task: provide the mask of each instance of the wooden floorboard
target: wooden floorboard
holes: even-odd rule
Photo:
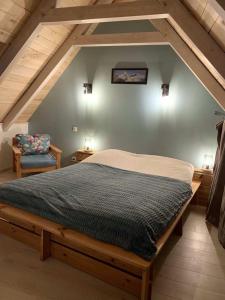
[[[184,223],[183,234],[181,238],[173,235],[169,240],[167,244],[160,254],[155,265],[155,279],[153,285],[153,296],[152,300],[225,300],[225,251],[219,243],[217,237],[217,231],[214,227],[206,225],[204,218],[205,213],[204,208],[191,206]],[[0,287],[1,299],[8,300],[16,299],[19,300],[48,300],[90,300],[135,300],[138,299],[97,279],[60,262],[52,258],[44,262],[40,261],[38,252],[6,236],[0,235]],[[13,174],[9,172],[0,173],[0,183],[10,180]]]

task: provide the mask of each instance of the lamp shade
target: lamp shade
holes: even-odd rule
[[[84,150],[87,151],[92,151],[93,149],[93,138],[91,137],[85,137],[84,142]]]

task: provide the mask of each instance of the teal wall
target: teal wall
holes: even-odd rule
[[[42,104],[32,117],[29,124],[30,133],[41,132],[50,133],[54,143],[63,149],[64,163],[68,163],[74,151],[84,145],[84,138],[92,135],[96,149],[118,148],[134,152],[163,155],[177,158],[189,161],[197,167],[201,167],[204,154],[214,154],[216,147],[216,137],[215,124],[221,119],[214,115],[214,111],[220,109],[213,99],[176,55],[169,46],[145,46],[141,47],[126,47],[86,48],[81,50],[76,58],[56,84]],[[111,69],[115,67],[149,67],[148,85],[119,85],[111,84]],[[170,82],[170,92],[169,99],[163,100],[161,96],[161,86],[163,82]],[[83,82],[93,82],[93,95],[83,95]],[[79,127],[77,133],[72,132],[72,125]],[[100,27],[99,32],[105,32]]]

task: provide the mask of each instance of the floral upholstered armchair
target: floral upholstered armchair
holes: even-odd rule
[[[25,134],[17,134],[13,139],[12,143],[13,157],[13,168],[16,173],[18,178],[22,177],[22,174],[46,172],[52,170],[60,168],[61,162],[61,155],[62,151],[55,146],[50,143],[50,136],[47,134],[37,134],[33,135]]]

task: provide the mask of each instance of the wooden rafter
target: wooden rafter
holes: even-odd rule
[[[222,19],[225,20],[225,1],[223,0],[208,0],[210,4],[215,10]]]
[[[105,34],[100,34],[85,36],[81,36],[78,38],[74,40],[73,44],[76,46],[83,47],[116,46],[124,46],[157,45],[167,45],[169,44],[164,36],[159,32],[133,32],[135,33]]]
[[[199,23],[184,6],[179,0],[159,0],[169,7],[169,19],[168,19],[170,23],[176,31],[189,46],[219,82],[225,89],[225,54],[223,50],[217,45],[213,39],[205,30]]]
[[[178,33],[195,53],[224,88],[225,88],[225,53],[215,42],[212,37],[208,34],[198,22],[179,0],[152,0],[150,1],[142,1],[130,3],[120,3],[112,5],[109,10],[107,5],[101,5],[97,7],[91,7],[87,9],[87,6],[68,8],[57,8],[50,11],[42,20],[46,24],[72,23],[76,24],[83,23],[96,23],[118,21],[150,19],[168,19],[170,23]]]
[[[41,27],[40,23],[44,15],[51,9],[55,7],[56,0],[41,0],[38,6],[25,23],[20,31],[4,50],[4,51],[0,58],[0,82],[9,71],[14,62],[20,58],[22,54],[22,50],[25,49],[28,44],[38,33]]]
[[[165,20],[151,20],[151,22],[155,28],[159,30],[166,38],[169,42],[171,46],[178,55],[194,74],[211,95],[217,102],[221,107],[221,108],[225,110],[225,91],[223,88],[193,52],[176,32],[169,23]]]
[[[152,0],[150,1],[141,1],[130,3],[118,3],[111,6],[105,5],[91,6],[93,7],[85,6],[72,7],[60,8],[56,8],[52,10],[47,14],[43,18],[41,23],[51,25],[62,24],[74,24],[93,23],[97,23],[119,21],[126,21],[146,19],[168,18],[168,12],[167,8],[157,2],[157,0]]]

